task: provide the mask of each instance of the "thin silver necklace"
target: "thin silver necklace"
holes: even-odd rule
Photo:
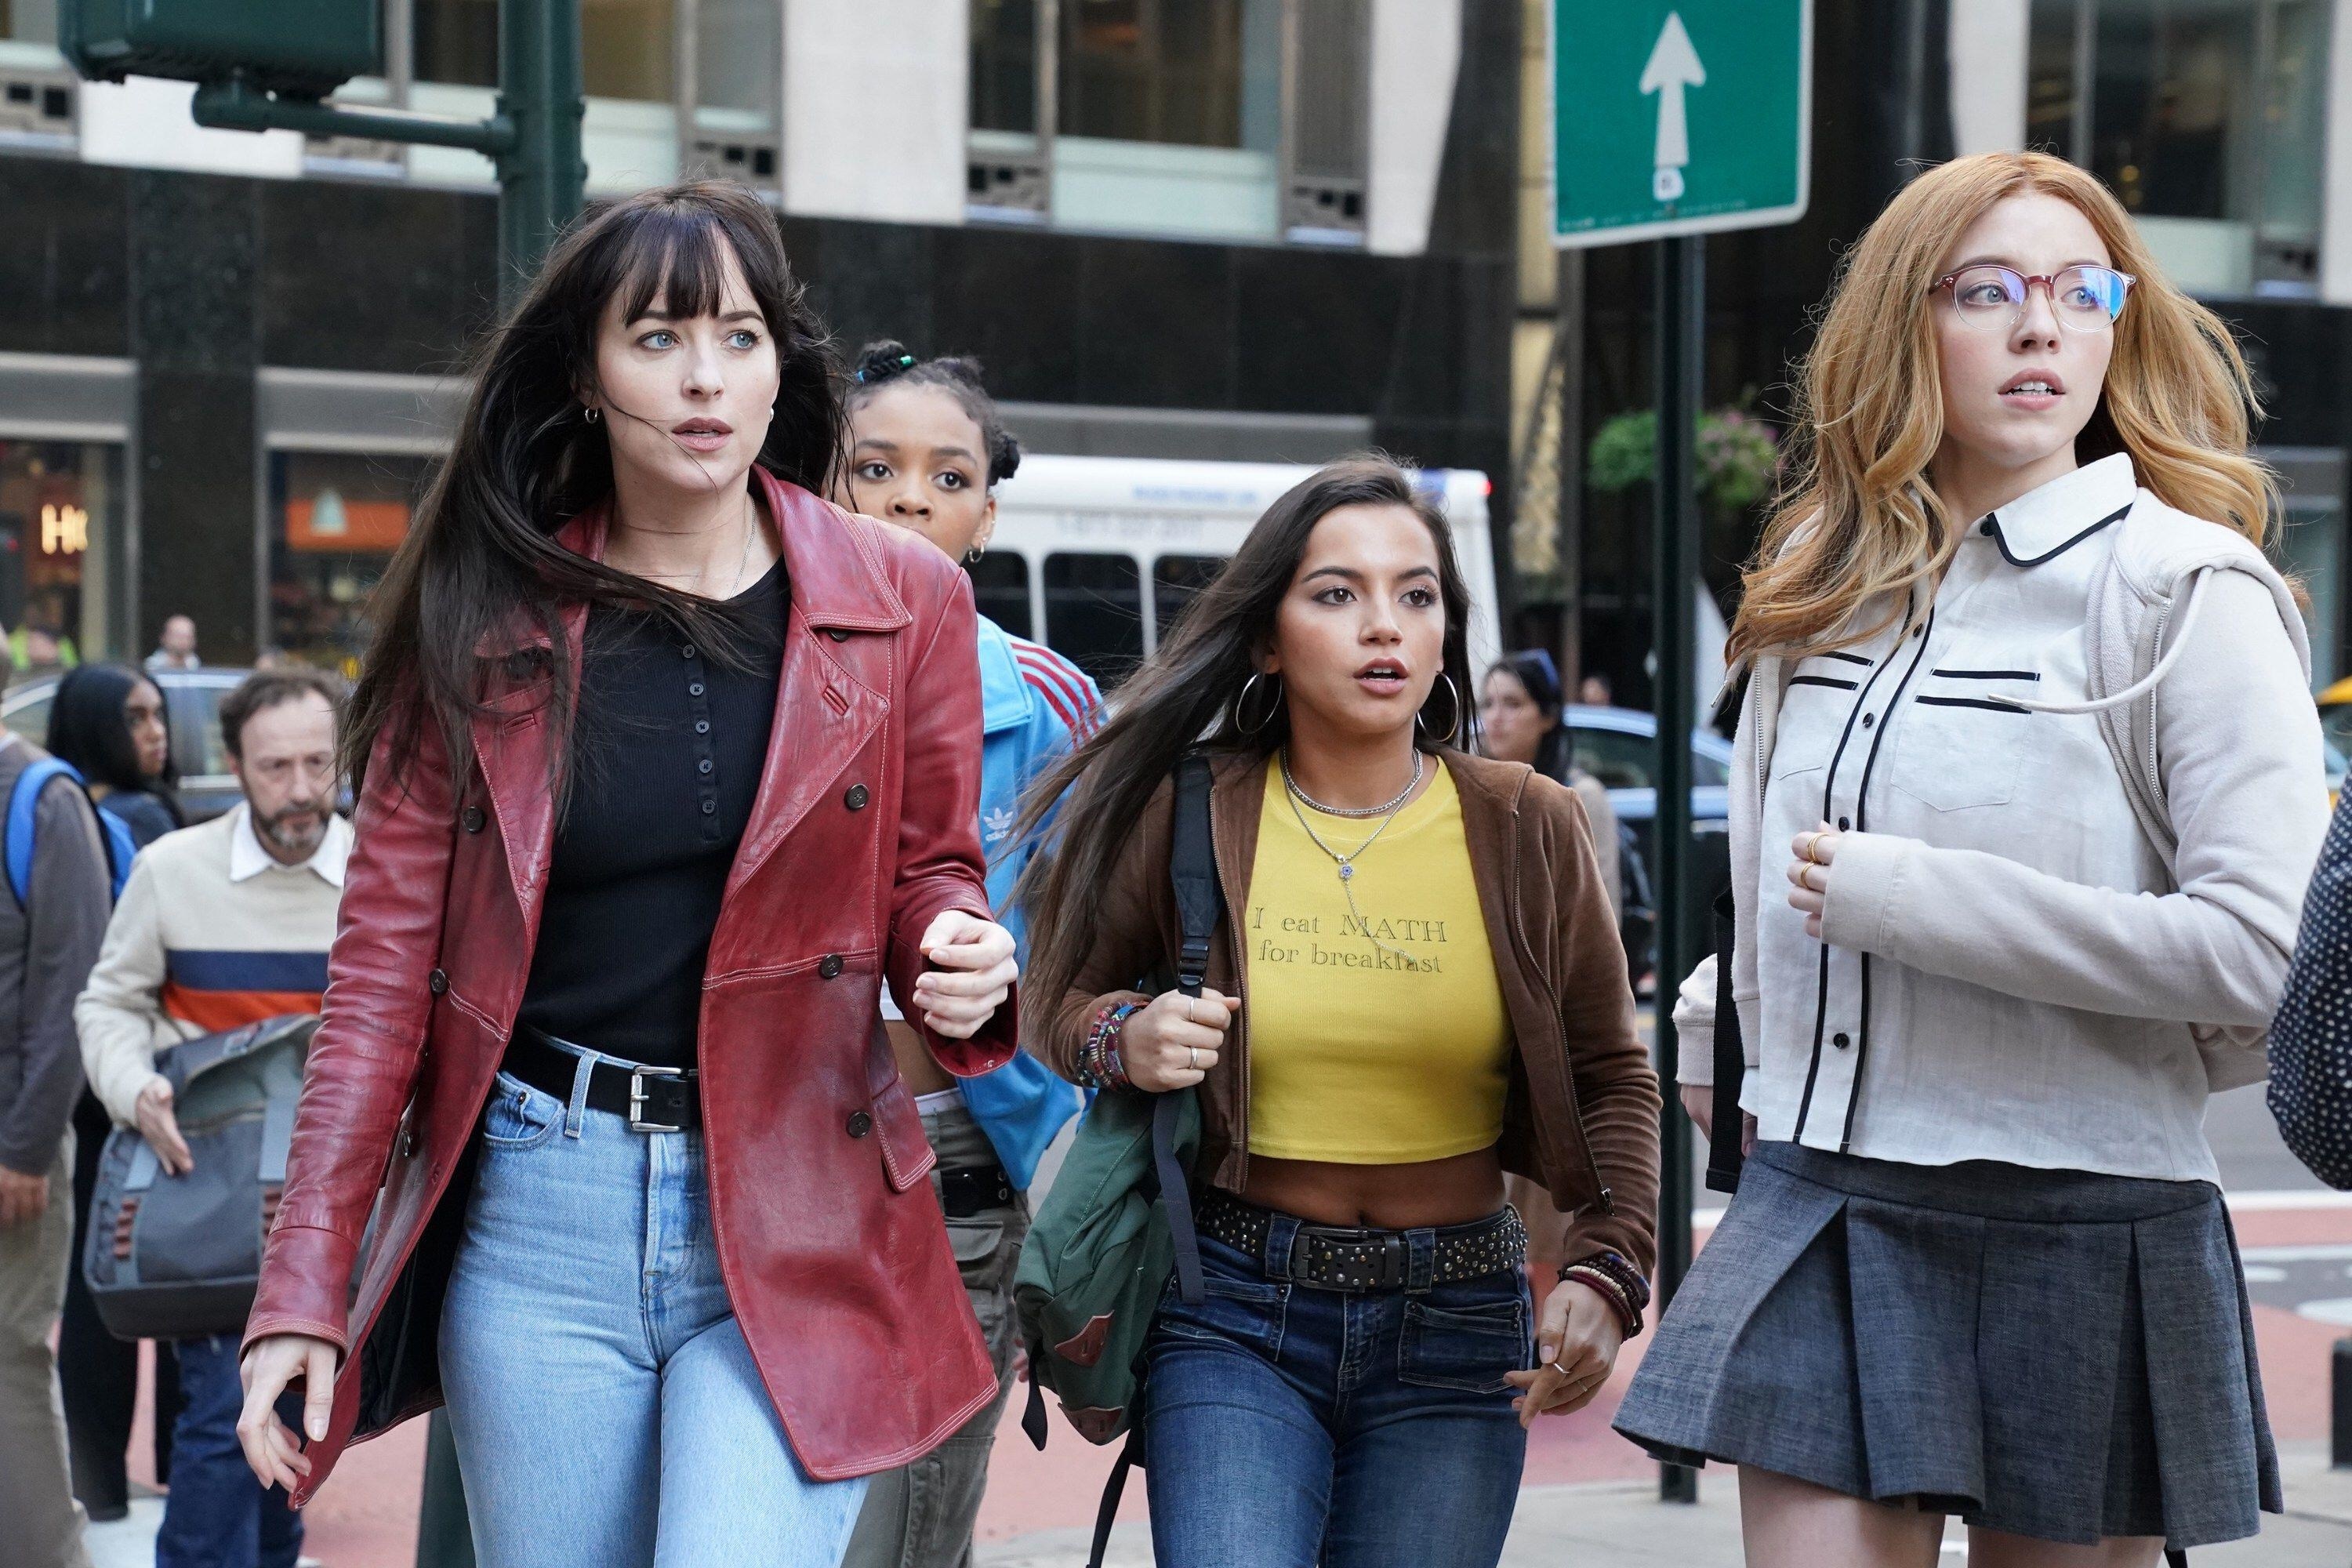
[[[1423,774],[1423,756],[1416,748],[1413,752],[1414,767],[1412,774],[1402,791],[1389,802],[1365,808],[1349,808],[1328,805],[1317,800],[1297,784],[1287,767],[1286,748],[1285,752],[1283,772],[1286,786],[1295,800],[1323,815],[1347,819],[1368,819],[1393,813],[1406,802],[1420,784]]]
[[[1286,750],[1279,759],[1293,815],[1312,843],[1335,862],[1344,895],[1358,931],[1377,949],[1413,964],[1419,962],[1413,955],[1374,938],[1353,897],[1354,861],[1369,850],[1400,813],[1421,781],[1423,768],[1422,754],[1415,749],[1413,779],[1395,799],[1381,809],[1388,813],[1368,837],[1353,850],[1342,854],[1319,837],[1300,808],[1302,802],[1318,811],[1325,810],[1292,783]],[[1354,816],[1370,814],[1351,813]]]

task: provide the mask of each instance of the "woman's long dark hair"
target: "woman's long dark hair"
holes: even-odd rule
[[[1156,788],[1193,746],[1264,757],[1282,744],[1288,734],[1287,701],[1277,701],[1265,721],[1246,729],[1235,723],[1235,707],[1275,630],[1277,609],[1295,580],[1314,526],[1336,509],[1358,505],[1405,507],[1428,527],[1435,542],[1445,619],[1441,680],[1433,689],[1416,725],[1416,744],[1475,746],[1475,713],[1466,637],[1470,600],[1444,513],[1402,468],[1382,454],[1368,454],[1328,465],[1277,499],[1256,522],[1234,558],[1197,595],[1147,662],[1118,692],[1106,722],[1088,741],[1034,781],[1024,796],[1020,833],[1035,834],[1054,803],[1068,793],[1053,832],[1026,867],[1013,896],[1027,915],[1032,945],[1025,984],[1039,1006],[1052,1007],[1067,989],[1091,946],[1114,862]],[[1253,721],[1265,702],[1261,681],[1243,718]]]
[[[394,774],[404,782],[427,724],[438,731],[454,780],[465,779],[473,760],[469,721],[482,710],[487,671],[476,650],[534,629],[551,641],[551,768],[567,755],[577,660],[562,633],[562,613],[571,605],[625,605],[647,609],[718,650],[738,646],[740,630],[721,607],[586,559],[555,542],[557,530],[612,494],[613,474],[605,428],[584,419],[582,395],[598,390],[595,353],[599,323],[614,299],[631,321],[658,299],[672,316],[692,317],[719,310],[730,253],[764,319],[780,362],[780,389],[759,464],[815,494],[825,494],[844,444],[832,348],[786,261],[772,213],[746,188],[711,180],[644,192],[595,211],[555,245],[521,302],[475,352],[466,407],[453,444],[369,607],[376,630],[347,714],[343,757],[356,790],[381,740]]]
[[[144,793],[156,796],[177,819],[182,813],[173,793],[178,784],[178,771],[167,753],[163,773],[152,777],[142,771],[126,715],[127,701],[139,685],[152,685],[146,675],[120,664],[95,662],[66,671],[56,690],[49,713],[46,749],[78,770],[86,781],[121,793]]]
[[[1507,655],[1488,668],[1488,679],[1499,672],[1517,681],[1538,711],[1547,716],[1547,727],[1538,741],[1532,764],[1536,772],[1560,783],[1568,784],[1574,740],[1566,721],[1565,695],[1556,666],[1547,652],[1531,649]]]

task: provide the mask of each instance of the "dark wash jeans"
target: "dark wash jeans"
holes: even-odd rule
[[[245,1402],[238,1371],[240,1334],[231,1333],[176,1342],[184,1402],[174,1436],[173,1476],[155,1549],[156,1568],[295,1568],[303,1540],[304,1527],[282,1488],[263,1489],[247,1464],[235,1427]],[[278,1405],[278,1414],[295,1433],[302,1431],[300,1394],[289,1392]]]
[[[1522,1473],[1526,1444],[1503,1373],[1532,1365],[1533,1308],[1524,1273],[1508,1270],[1409,1295],[1404,1289],[1345,1293],[1291,1283],[1282,1277],[1297,1220],[1277,1215],[1264,1260],[1202,1236],[1205,1300],[1197,1307],[1164,1297],[1147,1347],[1146,1458],[1155,1561],[1165,1568],[1493,1568],[1500,1557]],[[1407,1232],[1422,1247],[1434,1232]]]

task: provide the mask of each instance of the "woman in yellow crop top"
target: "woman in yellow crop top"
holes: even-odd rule
[[[1657,1087],[1634,1028],[1622,952],[1581,811],[1570,792],[1525,768],[1468,754],[1467,597],[1443,516],[1392,462],[1368,457],[1328,467],[1278,500],[1119,699],[1097,735],[1033,786],[1035,803],[1067,794],[1051,855],[1033,861],[1020,889],[1032,931],[1028,1045],[1065,1075],[1112,1093],[1199,1088],[1205,1135],[1192,1180],[1208,1293],[1199,1306],[1163,1300],[1147,1347],[1144,1415],[1156,1562],[1176,1568],[1494,1568],[1508,1525],[1532,1418],[1591,1401],[1646,1303],[1657,1173]],[[1173,965],[1170,772],[1202,736],[1214,757],[1210,818],[1224,910],[1200,999],[1129,989]],[[1507,1170],[1541,1182],[1568,1216],[1564,1268],[1537,1310],[1526,1276],[1527,1232],[1502,1198]]]

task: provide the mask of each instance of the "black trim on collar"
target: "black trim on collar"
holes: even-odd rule
[[[2049,551],[2038,556],[2022,559],[2012,553],[2000,530],[1997,512],[1987,515],[1979,525],[1980,531],[1995,540],[1996,545],[2004,560],[2013,566],[2029,568],[2047,563],[2127,515],[2135,502],[2127,502],[2125,506],[2103,518]]]

